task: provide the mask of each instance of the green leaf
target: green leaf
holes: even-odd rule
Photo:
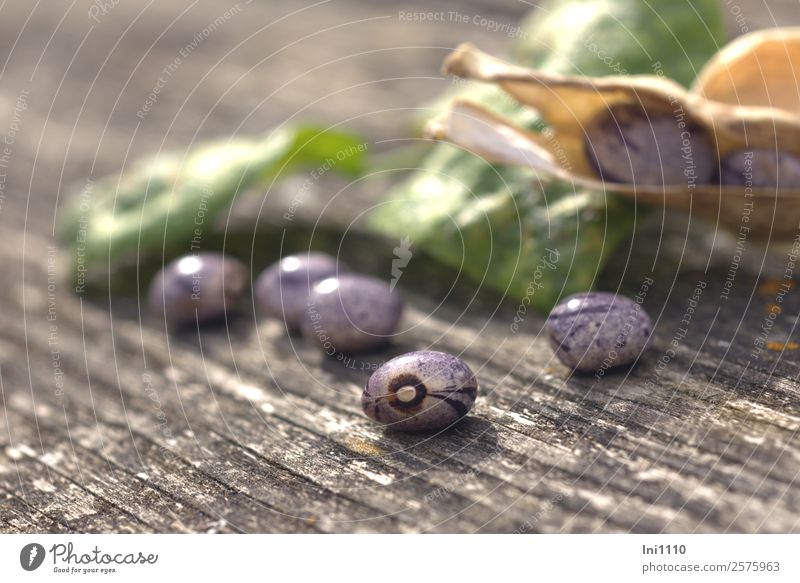
[[[477,283],[547,311],[564,294],[590,289],[612,250],[630,234],[640,208],[613,195],[575,189],[570,186],[540,178],[531,170],[493,165],[450,144],[437,144],[407,182],[389,192],[387,203],[376,208],[369,222],[375,232],[394,237],[410,237],[415,245],[443,263],[462,271]],[[598,76],[613,74],[663,74],[687,85],[724,41],[725,27],[717,0],[559,0],[546,4],[527,18],[512,53],[520,64],[559,73]],[[496,112],[535,132],[543,129],[535,111],[520,106],[499,89],[470,83],[456,94],[489,106]]]
[[[72,248],[75,277],[80,281],[88,278],[99,280],[118,264],[169,254],[190,252],[209,233],[216,217],[231,206],[238,194],[250,188],[266,185],[302,167],[324,165],[334,171],[352,176],[363,170],[366,147],[363,141],[352,134],[332,131],[311,125],[279,129],[260,141],[240,139],[202,145],[184,154],[172,153],[139,163],[121,177],[107,177],[88,187],[65,212],[60,222],[61,239]]]
[[[618,68],[629,74],[655,74],[660,67],[666,76],[688,87],[706,62],[726,42],[726,30],[720,0],[561,0],[544,5],[542,10],[532,12],[521,25],[528,32],[512,49],[512,59],[522,64],[537,67],[554,73],[599,76],[619,73]]]

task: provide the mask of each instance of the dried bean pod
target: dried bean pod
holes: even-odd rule
[[[544,133],[527,132],[479,105],[461,100],[454,101],[449,111],[428,126],[429,136],[451,141],[492,161],[532,167],[541,173],[588,188],[611,190],[646,204],[669,207],[700,214],[734,230],[740,228],[743,206],[752,204],[748,220],[751,237],[793,238],[800,218],[800,189],[787,180],[777,194],[774,185],[746,188],[741,185],[711,183],[705,147],[694,139],[693,156],[687,160],[684,177],[671,165],[662,182],[642,171],[647,180],[630,182],[634,177],[600,173],[587,145],[587,130],[608,117],[610,110],[636,106],[652,121],[671,115],[681,132],[706,136],[713,155],[711,165],[715,168],[732,153],[749,149],[777,150],[785,155],[800,156],[800,102],[793,75],[754,76],[752,63],[775,60],[777,71],[800,70],[800,28],[753,33],[727,46],[706,68],[691,91],[666,78],[657,76],[613,76],[596,78],[558,75],[511,65],[464,44],[445,61],[444,71],[467,78],[496,84],[521,103],[537,110],[550,128]],[[733,101],[738,90],[748,99],[744,106]],[[757,59],[742,56],[742,52],[757,55]],[[627,156],[623,147],[618,155],[623,159]]]

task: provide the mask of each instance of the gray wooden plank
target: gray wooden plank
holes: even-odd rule
[[[657,394],[642,397],[639,390],[611,401],[620,391],[616,384],[587,390],[586,379],[571,379],[549,361],[543,340],[529,339],[515,350],[504,350],[481,369],[491,391],[473,423],[435,441],[421,441],[382,433],[362,418],[357,406],[358,382],[367,374],[321,357],[303,344],[293,347],[276,324],[264,323],[259,330],[260,346],[249,323],[239,324],[228,334],[218,329],[202,333],[202,346],[190,336],[169,338],[150,332],[145,348],[152,377],[165,403],[174,402],[170,415],[181,415],[182,403],[197,403],[191,423],[194,435],[183,439],[186,452],[196,446],[197,435],[216,430],[244,443],[267,459],[284,454],[280,441],[302,442],[301,448],[288,450],[298,456],[315,447],[397,452],[368,467],[373,474],[388,469],[406,475],[425,475],[428,490],[417,488],[411,499],[438,497],[457,476],[469,476],[470,502],[463,501],[463,492],[445,492],[464,508],[476,500],[498,511],[509,506],[519,508],[516,514],[504,516],[497,530],[514,530],[508,518],[536,514],[536,509],[560,493],[574,505],[573,513],[597,516],[599,509],[584,507],[607,497],[614,502],[606,511],[621,522],[603,526],[619,530],[634,526],[650,531],[666,523],[675,529],[756,528],[764,521],[765,505],[751,497],[780,500],[773,508],[776,524],[792,528],[791,510],[796,506],[794,465],[786,463],[797,451],[756,446],[741,438],[724,446],[728,432],[708,438],[702,425],[693,433],[678,430],[688,425],[683,415],[714,415],[702,403],[685,396],[684,408],[671,406],[669,415],[659,410]],[[81,349],[75,359],[79,371],[88,358],[93,382],[105,387],[122,386],[127,413],[120,412],[116,420],[138,428],[149,421],[139,413],[152,406],[143,393],[141,377],[130,363],[118,381],[103,352],[84,355]],[[115,327],[114,345],[122,354],[135,355],[142,351],[139,326],[121,320]],[[83,331],[95,339],[110,338],[101,309],[88,305],[83,312]],[[462,329],[456,328],[445,348],[460,351],[476,326],[466,317]],[[572,529],[577,519],[563,501],[564,509],[553,514],[553,527]],[[791,414],[778,412],[779,425],[764,425],[776,436],[792,434]],[[434,322],[419,329],[419,338],[406,340],[412,348],[442,326]],[[478,369],[486,356],[467,341],[466,355]],[[68,326],[64,343],[80,346],[77,321]],[[310,480],[325,479],[316,470],[333,475],[335,467],[314,462]],[[270,430],[280,426],[278,445],[268,446],[262,416]],[[731,510],[744,503],[747,510],[734,525],[725,521]],[[263,367],[262,349],[270,356],[271,381]],[[481,334],[490,342],[499,329],[488,325]],[[81,316],[77,310],[64,310],[66,322]],[[444,505],[440,513],[459,515],[460,509]],[[44,332],[30,329],[40,345],[46,341]],[[678,383],[680,375],[672,370],[663,380]],[[539,495],[530,495],[531,484],[544,484]],[[480,527],[487,518],[473,515],[473,528]],[[647,466],[659,463],[661,471],[648,475]],[[327,424],[335,430],[312,435]],[[643,381],[634,375],[623,387]],[[111,410],[112,401],[101,401],[105,412]],[[536,377],[550,366],[547,380]],[[412,305],[425,300],[411,293]],[[303,373],[300,361],[313,368]],[[742,458],[752,467],[736,466]],[[668,510],[681,507],[677,517]]]
[[[78,476],[69,477],[53,472],[45,473],[41,464],[34,459],[35,451],[27,442],[4,447],[4,458],[14,460],[13,473],[8,471],[8,464],[4,461],[3,483],[12,482],[18,486],[12,491],[28,505],[36,509],[49,518],[60,523],[77,532],[153,532],[152,528],[139,520],[130,512],[101,497],[86,489],[80,484]],[[9,487],[4,484],[3,489],[9,492]]]
[[[0,483],[0,532],[8,534],[43,533],[69,533],[70,531],[66,525],[62,524],[43,514],[40,509],[32,507],[12,492],[5,490],[5,483]]]

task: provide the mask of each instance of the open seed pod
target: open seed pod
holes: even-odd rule
[[[614,76],[597,78],[555,75],[511,65],[482,52],[468,44],[461,45],[445,62],[444,71],[462,77],[496,84],[523,105],[536,109],[549,127],[544,133],[530,133],[476,104],[457,100],[443,116],[428,124],[429,136],[449,140],[494,162],[528,165],[541,173],[582,186],[616,192],[643,203],[693,212],[750,237],[793,238],[800,222],[800,80],[788,71],[800,71],[800,29],[782,29],[748,35],[728,45],[706,66],[691,91],[662,76]]]

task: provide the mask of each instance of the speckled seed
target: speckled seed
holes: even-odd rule
[[[726,157],[721,163],[720,182],[723,184],[749,186],[757,188],[764,187],[796,188],[800,187],[800,158],[784,152],[777,152],[773,150],[756,149],[735,152]]]
[[[328,278],[315,284],[309,296],[301,327],[304,338],[319,345],[330,355],[363,351],[385,344],[394,333],[403,309],[403,302],[397,292],[392,292],[387,284],[376,278],[354,274],[344,274],[336,278]]]
[[[652,323],[650,318],[639,304],[628,298],[607,292],[590,292],[572,295],[556,306],[549,315],[546,325],[556,355],[567,366],[583,372],[592,372],[627,365],[635,361],[646,347],[652,333]]]
[[[451,425],[466,415],[475,402],[477,394],[477,381],[474,374],[464,361],[449,354],[433,351],[422,351],[408,353],[390,360],[373,373],[362,394],[362,407],[367,416],[396,430],[413,432],[438,430]]]
[[[164,318],[169,326],[178,327],[206,323],[220,318],[240,300],[246,288],[248,277],[247,269],[236,259],[217,253],[204,253],[182,257],[166,265],[155,277],[150,286],[148,301],[153,312],[160,317]]]
[[[292,331],[299,330],[303,316],[306,310],[308,297],[314,283],[337,275],[339,269],[347,270],[344,266],[340,266],[335,258],[324,253],[313,252],[305,254],[299,254],[287,256],[264,270],[257,280],[254,291],[255,300],[266,315],[283,319],[288,329]]]
[[[686,184],[690,177],[697,184],[711,183],[716,165],[714,150],[706,132],[698,126],[679,125],[677,118],[671,114],[647,113],[639,106],[619,106],[601,115],[597,121],[588,127],[586,147],[587,154],[604,181],[645,185],[675,185]],[[691,170],[691,176],[686,173]]]

